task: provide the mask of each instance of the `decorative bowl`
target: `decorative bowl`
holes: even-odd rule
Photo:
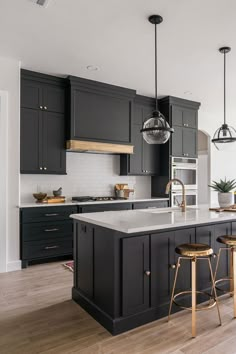
[[[43,201],[47,196],[47,193],[34,193],[33,195],[35,199],[39,202]]]

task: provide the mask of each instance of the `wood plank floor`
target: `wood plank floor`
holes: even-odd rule
[[[167,323],[166,319],[162,319],[115,337],[112,336],[83,310],[71,300],[72,273],[58,263],[32,266],[24,270],[0,275],[0,354],[68,354],[72,353],[95,354],[122,354],[141,353],[152,354],[157,353],[190,354],[231,354],[236,353],[236,320],[232,320],[232,299],[225,297],[221,300],[220,307],[223,321],[223,325],[219,328],[216,310],[204,311],[197,314],[198,335],[196,339],[191,339],[191,320],[189,312],[185,311],[174,315],[171,322]]]

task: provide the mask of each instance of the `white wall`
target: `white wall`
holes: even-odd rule
[[[8,95],[8,143],[7,147],[8,153],[7,170],[0,173],[6,173],[8,182],[7,195],[8,204],[7,209],[7,242],[7,270],[14,270],[20,268],[19,255],[19,212],[17,206],[19,202],[19,139],[20,99],[19,101],[20,93],[20,65],[19,61],[7,58],[0,58],[0,90],[7,91]]]
[[[118,183],[128,183],[130,188],[135,188],[135,198],[149,198],[151,195],[151,177],[145,176],[133,177],[135,176],[119,176],[120,166],[120,157],[117,155],[95,154],[83,153],[75,153],[69,152],[66,154],[67,158],[67,175],[63,176],[57,175],[21,175],[21,202],[31,202],[34,200],[31,193],[41,191],[52,195],[52,191],[61,187],[63,188],[63,193],[67,198],[71,198],[73,196],[106,196],[114,194],[114,185]]]
[[[218,180],[221,178],[225,178],[232,179],[236,178],[236,165],[235,161],[236,151],[236,143],[232,143],[229,150],[222,151],[218,151],[212,143],[210,143],[210,176],[211,180]],[[222,103],[216,102],[214,111],[208,111],[208,107],[205,105],[201,105],[199,113],[199,129],[209,134],[212,140],[212,138],[216,130],[223,122],[223,116]],[[236,128],[236,112],[234,112],[232,108],[228,108],[229,123]],[[211,204],[218,204],[217,196],[217,192],[211,191]]]

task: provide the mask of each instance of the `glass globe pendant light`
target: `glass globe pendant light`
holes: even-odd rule
[[[212,140],[212,142],[218,150],[224,150],[224,147],[229,146],[228,144],[236,141],[236,131],[233,127],[229,126],[226,122],[226,54],[231,51],[231,47],[223,47],[219,49],[220,53],[224,54],[224,122],[221,127],[217,129]],[[223,145],[226,144],[228,145]]]
[[[155,25],[155,109],[152,113],[143,124],[141,131],[144,140],[149,144],[164,144],[169,140],[170,136],[174,131],[174,129],[170,127],[163,114],[159,111],[158,107],[157,90],[157,24],[160,24],[164,19],[159,15],[153,15],[149,17],[149,22]]]

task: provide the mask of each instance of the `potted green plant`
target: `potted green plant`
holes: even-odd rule
[[[236,188],[236,183],[235,179],[231,180],[226,180],[226,177],[225,180],[220,179],[220,181],[219,182],[213,181],[213,182],[209,187],[218,192],[218,201],[221,208],[225,208],[230,206],[234,203],[233,199],[233,195],[232,191]]]

